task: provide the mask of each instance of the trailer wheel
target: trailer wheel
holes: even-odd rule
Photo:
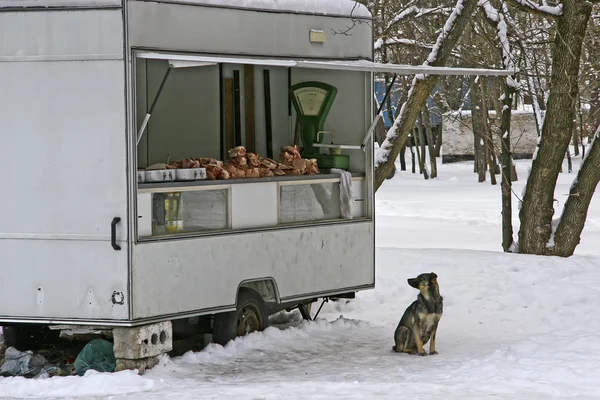
[[[242,287],[238,293],[237,310],[232,312],[216,314],[214,318],[213,335],[213,341],[219,344],[224,345],[237,337],[242,336],[255,331],[261,331],[267,328],[269,323],[267,308],[262,298],[256,291]]]
[[[37,351],[44,348],[49,348],[56,344],[60,336],[60,330],[52,330],[44,325],[19,325],[15,326],[2,326],[6,347],[13,347],[20,351],[26,351],[28,350]]]

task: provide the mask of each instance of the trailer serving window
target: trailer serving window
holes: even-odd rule
[[[269,229],[309,224],[349,222],[372,218],[372,199],[368,196],[372,169],[372,140],[368,134],[371,118],[370,90],[371,73],[363,71],[332,71],[320,68],[298,68],[298,61],[179,55],[156,53],[137,53],[135,59],[135,102],[137,113],[136,135],[138,174],[137,232],[139,241],[221,233],[252,229]],[[316,94],[323,92],[320,85],[335,88],[337,97],[330,102],[314,151],[343,162],[331,165],[300,152],[303,146],[302,127],[293,104],[290,88],[299,84],[302,90],[298,98],[303,101],[313,93],[305,82],[317,82]],[[236,153],[242,145],[247,154]],[[292,158],[285,161],[283,152]]]

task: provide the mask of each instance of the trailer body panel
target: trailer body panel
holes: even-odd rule
[[[134,319],[190,312],[202,309],[220,309],[229,310],[235,307],[237,290],[241,282],[256,280],[271,280],[275,283],[280,301],[315,297],[325,293],[373,286],[375,281],[373,262],[374,257],[373,234],[374,225],[372,221],[286,229],[176,241],[144,243],[133,248],[133,299]]]
[[[123,60],[124,51],[122,10],[88,9],[84,10],[74,8],[55,11],[44,11],[40,10],[26,11],[8,11],[0,9],[0,30],[3,39],[0,43],[0,61],[67,61],[102,60]]]
[[[372,30],[367,22],[353,26],[351,36],[343,34],[353,22],[350,18],[296,14],[274,13],[234,9],[175,4],[146,1],[128,1],[129,24],[129,43],[132,48],[141,48],[219,54],[260,55],[264,56],[350,59],[363,58],[372,59]],[[324,30],[325,43],[310,43],[309,38],[311,30]]]

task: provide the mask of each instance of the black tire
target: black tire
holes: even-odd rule
[[[3,326],[3,331],[6,347],[13,347],[20,351],[28,351],[26,350],[38,351],[45,348],[50,348],[58,342],[60,334],[60,330],[51,330],[47,325],[28,325]]]
[[[242,336],[255,331],[262,331],[269,326],[269,322],[267,308],[262,298],[256,291],[245,288],[241,288],[238,294],[236,311],[224,313],[215,314],[213,329],[213,341],[224,346],[226,344],[237,337]]]

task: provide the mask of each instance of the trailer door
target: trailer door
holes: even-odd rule
[[[116,8],[104,10],[0,12],[0,35],[14,40],[14,46],[0,47],[0,141],[2,145],[3,185],[0,203],[0,318],[7,317],[70,319],[124,319],[128,317],[127,294],[128,265],[127,248],[127,201],[125,75],[122,10]]]

